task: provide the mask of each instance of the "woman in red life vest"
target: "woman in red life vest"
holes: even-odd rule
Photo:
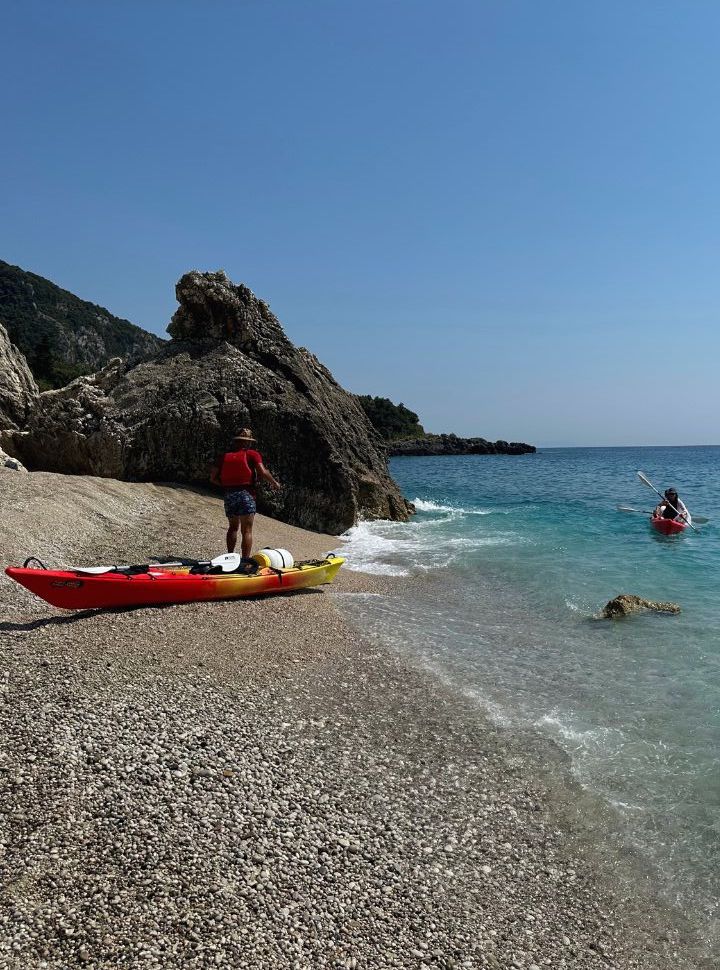
[[[243,428],[233,439],[234,450],[223,454],[211,469],[210,480],[213,484],[223,487],[225,492],[224,501],[225,511],[229,525],[227,533],[227,551],[234,552],[239,528],[241,532],[241,555],[245,558],[250,557],[252,548],[252,537],[254,516],[256,512],[255,489],[256,482],[261,479],[266,481],[274,488],[278,490],[282,487],[265,467],[260,453],[248,446],[256,442],[250,428]]]

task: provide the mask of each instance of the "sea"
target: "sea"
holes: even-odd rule
[[[495,723],[560,747],[576,781],[613,817],[612,843],[645,861],[660,894],[701,923],[701,933],[716,946],[720,935],[720,456],[720,447],[548,448],[526,456],[403,457],[390,460],[391,473],[418,512],[409,522],[362,521],[343,536],[347,568],[402,578],[396,595],[346,594],[341,606],[362,631],[479,705]],[[664,537],[653,532],[648,518],[659,497],[639,480],[639,470],[660,490],[673,485],[691,513],[711,520],[678,536]],[[622,592],[681,605],[680,615],[642,613],[619,620],[597,619],[605,603]],[[638,513],[618,511],[619,504],[637,509]]]

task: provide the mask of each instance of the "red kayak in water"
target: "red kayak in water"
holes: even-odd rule
[[[688,525],[688,521],[684,520],[663,518],[661,517],[651,517],[651,525],[655,530],[664,535],[675,535],[684,532]]]

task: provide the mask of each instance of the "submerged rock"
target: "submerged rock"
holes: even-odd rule
[[[223,273],[192,272],[182,277],[175,290],[180,305],[168,328],[173,339],[151,357],[133,366],[118,359],[91,377],[80,377],[66,387],[41,394],[27,424],[27,434],[12,434],[6,445],[32,469],[146,481],[208,482],[209,467],[240,427],[251,426],[266,464],[285,487],[280,493],[259,492],[259,510],[302,527],[333,533],[343,532],[361,516],[405,520],[411,511],[388,472],[385,450],[355,396],[345,391],[313,354],[292,344],[268,306],[243,285],[236,285]]]
[[[676,614],[681,612],[681,607],[675,603],[651,601],[632,594],[620,594],[606,604],[601,613],[601,618],[616,618],[623,617],[636,612],[648,611],[662,612]]]

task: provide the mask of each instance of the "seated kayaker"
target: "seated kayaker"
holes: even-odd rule
[[[657,505],[653,513],[653,518],[662,518],[675,520],[690,521],[690,516],[688,510],[684,504],[679,498],[677,491],[673,488],[667,488],[664,493],[665,499]]]

